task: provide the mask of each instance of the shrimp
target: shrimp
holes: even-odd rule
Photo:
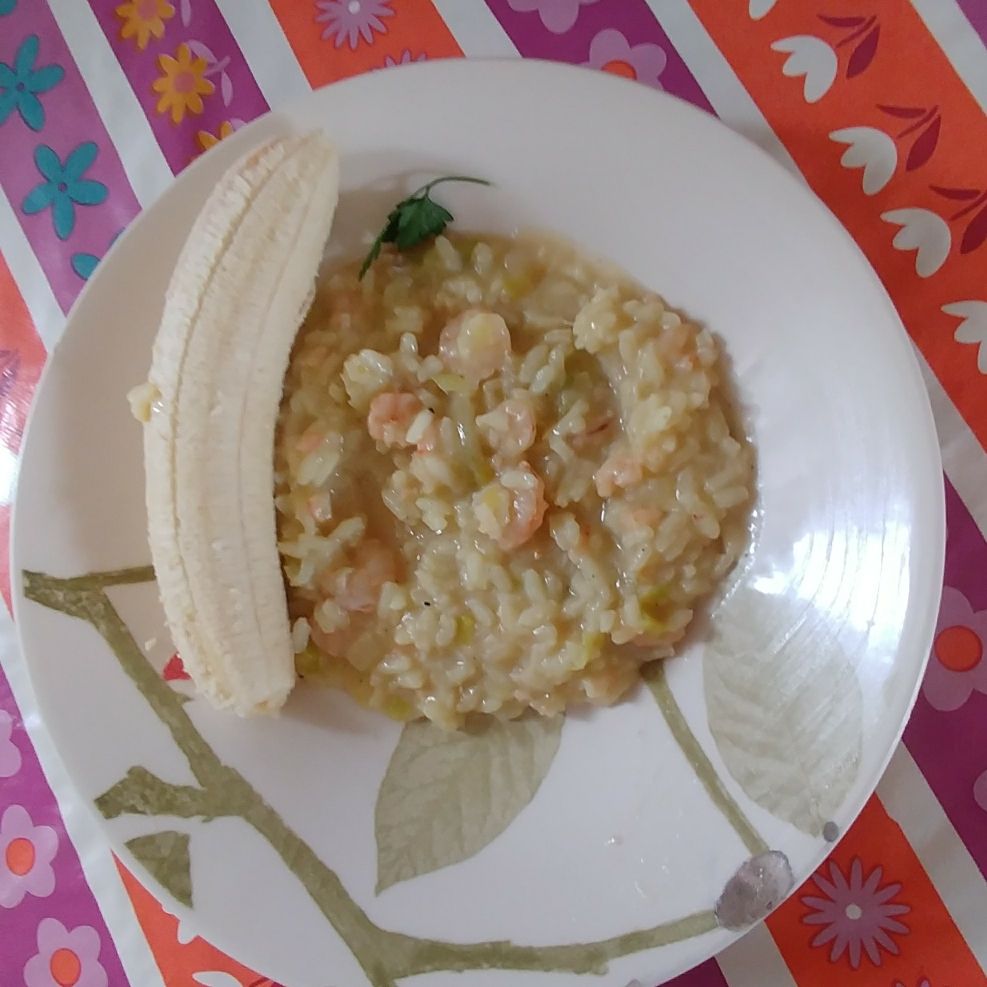
[[[448,323],[440,334],[439,354],[449,369],[475,382],[484,380],[492,376],[504,366],[511,353],[511,339],[509,330],[503,318],[494,313],[469,310]]]
[[[508,551],[517,548],[530,540],[541,525],[548,506],[544,496],[544,483],[526,462],[517,467],[508,470],[474,496],[474,508],[480,530],[494,539],[501,548]]]
[[[490,412],[477,418],[477,424],[481,429],[490,446],[509,459],[517,459],[534,443],[536,435],[535,415],[530,401],[522,397],[514,397],[504,401]]]
[[[594,480],[598,494],[602,497],[612,496],[618,488],[627,488],[641,482],[643,475],[643,467],[640,459],[626,452],[620,451],[612,454],[595,473]]]
[[[408,445],[406,438],[409,429],[415,419],[425,406],[415,395],[398,392],[385,392],[375,396],[370,403],[367,421],[367,427],[370,437],[388,447]]]
[[[393,553],[382,543],[375,539],[367,539],[358,545],[355,550],[356,559],[353,567],[346,575],[342,585],[335,595],[336,602],[345,610],[351,612],[369,613],[375,611],[384,583],[397,581],[397,561]]]

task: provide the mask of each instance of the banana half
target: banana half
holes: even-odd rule
[[[293,687],[295,674],[286,598],[277,546],[274,502],[273,447],[284,378],[294,338],[313,297],[316,278],[338,198],[339,155],[323,135],[278,139],[250,152],[224,175],[206,202],[179,257],[167,294],[143,399],[145,468],[149,540],[161,598],[174,642],[198,691],[217,707],[230,708],[242,715],[278,710]]]

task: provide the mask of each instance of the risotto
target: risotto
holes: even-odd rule
[[[685,321],[658,297],[549,238],[469,238],[453,233],[403,255],[388,247],[361,282],[356,263],[324,277],[296,343],[286,380],[276,448],[276,503],[298,671],[340,684],[369,705],[402,719],[422,716],[453,729],[471,712],[517,717],[529,707],[549,716],[576,702],[612,703],[637,680],[641,664],[670,655],[693,617],[694,607],[727,573],[744,547],[752,488],[752,452],[732,423],[717,343],[709,332]]]

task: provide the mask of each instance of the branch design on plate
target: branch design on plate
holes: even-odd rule
[[[431,972],[455,972],[489,969],[602,975],[612,959],[678,942],[715,930],[721,925],[712,909],[593,942],[540,946],[519,945],[509,941],[455,943],[406,935],[377,926],[351,896],[340,880],[234,767],[224,764],[195,727],[184,708],[187,698],[177,693],[151,665],[106,593],[109,587],[154,581],[151,566],[63,578],[27,571],[22,572],[24,597],[45,607],[88,622],[101,634],[130,678],[186,758],[197,785],[174,785],[137,765],[97,800],[97,806],[108,819],[124,814],[210,819],[222,816],[240,818],[265,839],[300,882],[361,966],[371,987],[396,987],[399,980]],[[188,845],[171,833],[157,833],[139,845],[146,866],[167,872],[173,886],[192,899],[192,887],[181,888]]]
[[[734,830],[751,854],[760,855],[767,853],[769,848],[720,780],[714,767],[689,726],[668,684],[664,663],[659,661],[645,667],[645,679],[676,742],[704,787],[711,800]]]

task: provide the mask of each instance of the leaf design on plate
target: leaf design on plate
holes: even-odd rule
[[[180,902],[188,907],[192,907],[192,888],[191,884],[188,834],[172,831],[164,831],[128,840],[126,845],[133,854],[163,886]]]
[[[377,893],[395,884],[472,857],[502,833],[531,800],[548,771],[558,749],[563,717],[546,718],[530,716],[513,721],[477,720],[466,731],[446,732],[423,720],[407,724],[394,751],[378,795],[375,818],[378,859]]]
[[[728,770],[749,797],[765,809],[812,835],[821,836],[825,824],[835,816],[854,780],[861,755],[862,699],[856,676],[837,638],[838,625],[804,601],[763,594],[748,588],[738,590],[718,613],[704,659],[704,686],[710,730]]]
[[[875,56],[880,34],[880,25],[875,25],[864,37],[851,54],[847,64],[846,76],[848,79],[853,78],[862,73],[870,64]]]
[[[937,145],[941,128],[941,118],[936,115],[915,141],[911,148],[907,157],[905,167],[908,172],[914,170],[925,164],[931,157]]]

